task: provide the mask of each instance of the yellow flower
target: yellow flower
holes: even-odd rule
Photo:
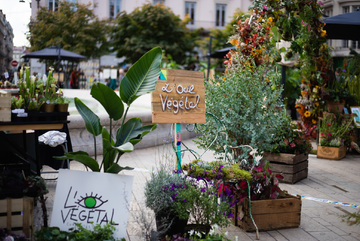
[[[311,113],[308,111],[307,110],[304,114],[305,117],[310,117]]]
[[[316,119],[312,119],[312,123],[315,124],[317,123]]]
[[[237,45],[238,44],[238,40],[236,39],[232,39],[228,42],[233,45]]]
[[[320,33],[321,37],[325,37],[326,35],[326,30],[322,30],[321,35]]]

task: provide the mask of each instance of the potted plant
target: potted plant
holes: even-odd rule
[[[180,175],[176,175],[172,173],[167,172],[164,168],[161,168],[160,171],[151,173],[151,179],[146,181],[145,192],[145,202],[146,206],[154,211],[155,215],[157,230],[158,234],[158,238],[163,238],[167,235],[172,235],[180,233],[184,233],[187,222],[189,217],[183,217],[181,220],[175,211],[174,206],[175,202],[180,200],[176,198],[182,190],[183,191],[187,186],[184,179]]]
[[[282,122],[277,131],[273,136],[273,147],[269,150],[265,150],[262,157],[270,162],[270,167],[273,172],[282,174],[284,178],[279,181],[289,183],[294,183],[307,177],[308,169],[308,155],[312,149],[312,145],[308,136],[301,130],[299,130],[297,124],[293,123],[290,117],[283,111]]]
[[[170,173],[163,169],[158,172],[152,173],[151,178],[146,184],[145,191],[146,205],[154,211],[158,230],[159,239],[176,234],[184,235],[184,233],[197,232],[203,239],[210,231],[214,225],[221,227],[225,227],[230,224],[230,219],[232,216],[230,204],[226,198],[221,198],[218,192],[217,183],[207,178],[195,178],[180,171],[174,171]]]
[[[142,122],[140,118],[132,118],[126,121],[128,111],[134,101],[140,96],[154,91],[158,79],[160,75],[160,65],[162,54],[160,47],[156,47],[149,51],[136,62],[132,66],[126,74],[121,83],[119,90],[120,97],[109,87],[101,83],[94,84],[91,89],[91,96],[95,99],[105,108],[110,120],[110,127],[108,132],[105,126],[102,126],[99,117],[77,97],[74,100],[76,108],[84,120],[86,130],[93,135],[94,141],[94,158],[90,157],[87,152],[81,151],[65,153],[65,155],[56,159],[71,159],[80,162],[95,172],[118,173],[122,170],[127,169],[133,169],[129,167],[123,167],[118,164],[120,158],[124,153],[133,151],[136,144],[140,142],[145,135],[157,128],[156,124],[142,126]],[[102,135],[103,153],[103,159],[99,164],[97,161],[97,153],[96,136]],[[113,121],[117,121],[121,119],[121,123],[116,131],[113,130]],[[124,110],[125,104],[127,105],[125,112]]]
[[[64,98],[63,93],[60,89],[57,97],[56,100],[56,110],[59,112],[67,112],[68,110],[69,103],[71,102],[70,98],[65,97]]]
[[[349,114],[346,114],[323,112],[323,117],[319,119],[319,143],[317,151],[317,157],[320,158],[339,160],[345,157],[347,149],[346,147],[350,145],[351,141],[351,137],[350,133],[355,127],[353,120],[353,116]]]
[[[238,163],[234,164],[225,163],[221,161],[207,162],[196,160],[191,163],[183,166],[189,176],[196,178],[205,178],[213,180],[218,184],[218,190],[219,196],[228,201],[230,206],[233,207],[234,224],[241,227],[246,231],[255,231],[257,226],[258,230],[270,230],[280,228],[296,227],[300,225],[300,220],[301,202],[300,198],[289,195],[284,191],[279,188],[279,180],[283,177],[278,174],[274,174],[269,168],[269,163],[264,160],[260,161],[257,165],[253,166],[249,169],[249,166]],[[285,211],[284,209],[278,208],[274,209],[273,207],[279,205],[279,207],[284,206],[294,205],[295,209]],[[295,217],[296,222],[287,222],[287,220],[294,220]],[[250,206],[253,211],[250,212]],[[261,210],[261,215],[258,211]],[[265,208],[271,206],[272,208]]]
[[[327,111],[333,113],[339,112],[342,113],[346,102],[348,103],[352,99],[352,95],[351,95],[349,90],[348,83],[346,80],[345,74],[341,68],[338,68],[335,74],[335,77],[330,79],[327,85],[327,87],[325,93],[325,100],[327,100]]]

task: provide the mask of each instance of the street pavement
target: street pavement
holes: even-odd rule
[[[319,159],[314,155],[309,155],[309,172],[307,178],[294,184],[280,184],[281,188],[292,194],[302,196],[301,225],[297,228],[283,229],[265,232],[260,232],[260,240],[276,240],[281,241],[285,240],[304,241],[320,240],[324,241],[335,240],[360,240],[360,226],[350,226],[342,220],[342,215],[359,211],[360,197],[360,154],[349,154],[343,159],[338,161],[325,159]],[[125,154],[120,160],[120,165],[135,167],[134,171],[125,171],[120,174],[133,175],[134,179],[132,190],[132,198],[127,230],[127,240],[146,240],[146,236],[155,226],[153,213],[144,206],[144,188],[146,180],[150,178],[150,172],[164,165],[170,168],[175,167],[175,158],[172,148],[168,143],[151,148],[137,149],[131,153]],[[230,240],[256,240],[256,234],[243,231],[238,227],[232,225],[223,230]],[[52,204],[56,185],[56,181],[47,181],[50,192],[47,196],[47,203],[49,215],[51,217]],[[202,153],[191,140],[183,141],[189,148]],[[82,165],[73,161],[71,165],[71,170],[86,170]],[[202,155],[203,160],[210,161],[215,159],[210,151]],[[195,158],[190,154],[186,152],[182,159],[185,164]]]

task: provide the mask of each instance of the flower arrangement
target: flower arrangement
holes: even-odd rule
[[[338,147],[346,145],[347,146],[351,143],[350,137],[350,133],[355,127],[353,120],[353,116],[348,114],[342,114],[338,113],[336,114],[327,112],[323,112],[323,116],[320,120],[319,130],[320,138],[320,142],[319,140],[321,146]]]
[[[228,201],[230,206],[232,207],[236,204],[241,204],[250,194],[251,200],[274,199],[281,197],[284,193],[279,187],[279,179],[282,179],[282,176],[278,174],[275,176],[269,168],[269,162],[263,160],[249,169],[240,163],[232,164],[216,161],[208,163],[197,160],[183,166],[188,175],[194,178],[201,178],[211,180],[213,180],[217,185],[219,196]]]
[[[219,195],[217,191],[217,187],[214,182],[208,179],[198,178],[194,178],[182,174],[181,171],[168,172],[162,168],[159,172],[151,173],[151,179],[147,181],[145,189],[146,206],[153,210],[157,219],[157,225],[160,238],[164,237],[167,235],[181,234],[185,233],[185,226],[187,231],[196,231],[201,232],[204,237],[209,233],[213,225],[224,227],[230,223],[229,217],[232,217],[230,206],[228,202],[218,201]],[[179,221],[185,225],[182,228],[179,224],[174,227],[173,225]]]
[[[272,153],[280,153],[297,154],[295,155],[302,154],[309,154],[312,149],[312,147],[309,136],[305,134],[303,130],[299,129],[298,128],[297,124],[293,123],[290,117],[284,112],[282,122],[278,128],[276,133],[273,137],[273,142],[274,144],[272,149],[265,151]]]

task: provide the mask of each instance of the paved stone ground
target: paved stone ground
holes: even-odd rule
[[[343,159],[339,161],[315,158],[317,157],[310,154],[309,161],[309,169],[308,178],[292,185],[288,184],[280,184],[280,187],[292,194],[296,194],[315,198],[350,203],[360,205],[360,155],[353,154],[349,154]],[[260,232],[260,240],[292,240],[296,241],[303,240],[309,241],[316,240],[321,240],[325,241],[332,240],[345,240],[349,241],[356,240],[360,240],[360,226],[350,226],[343,222],[341,216],[347,213],[357,211],[356,208],[305,199],[302,200],[301,224],[298,228],[286,229],[264,232]],[[144,201],[144,186],[146,181],[150,176],[149,170],[155,170],[161,165],[174,165],[174,157],[170,145],[164,145],[152,148],[140,149],[124,155],[121,160],[121,164],[136,167],[134,171],[127,171],[122,174],[134,175],[133,194],[130,206],[130,212],[127,231],[128,235],[127,240],[135,241],[140,240],[147,240],[145,235],[155,228],[153,214],[145,208]],[[248,233],[235,226],[230,226],[225,230],[228,238],[232,240],[256,240],[255,233]],[[56,184],[56,181],[47,181],[50,192],[47,196],[48,197],[47,204],[50,218]],[[75,162],[71,162],[71,169],[76,170],[84,170],[83,166]],[[208,151],[203,157],[204,160],[213,160],[212,154]],[[184,163],[194,159],[188,153],[183,157]],[[184,142],[191,148],[197,150],[190,140]]]

